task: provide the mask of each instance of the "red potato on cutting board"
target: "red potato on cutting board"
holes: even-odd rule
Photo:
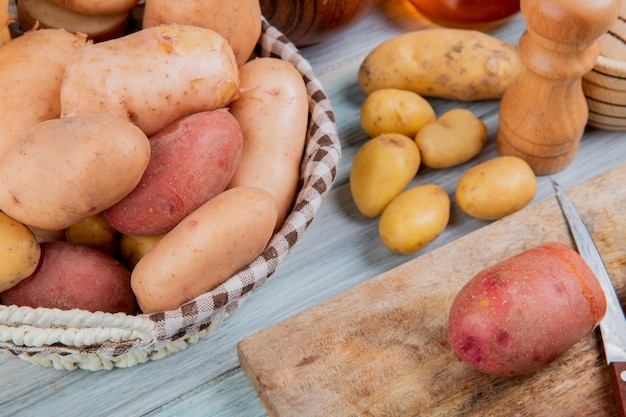
[[[224,190],[232,177],[241,156],[243,139],[241,129],[236,119],[225,108],[217,110],[197,113],[181,118],[150,138],[151,152],[150,161],[139,183],[132,192],[104,212],[106,218],[115,229],[124,234],[139,236],[146,236],[160,234],[168,231],[187,215],[198,207]]]
[[[457,294],[450,309],[448,325],[448,341],[460,360],[488,374],[507,376],[527,374],[545,367],[593,330],[604,316],[606,309],[606,300],[602,289],[595,275],[577,252],[562,243],[552,242],[530,249],[490,267],[475,275]]]
[[[229,105],[230,111],[238,121],[242,129],[244,137],[242,156],[228,188],[244,186],[263,188],[275,197],[278,203],[278,217],[276,228],[280,228],[284,222],[293,203],[297,190],[308,122],[308,96],[302,76],[290,62],[268,57],[254,59],[241,67],[241,95]]]
[[[223,107],[235,97],[239,90],[239,72],[232,49],[224,38],[214,31],[194,26],[170,24],[145,29],[120,38],[91,45],[81,50],[67,65],[60,92],[61,104],[61,117],[100,113],[114,114],[129,119],[150,137],[180,118],[197,112],[212,110]]]
[[[42,29],[32,31],[12,40],[0,48],[0,89],[2,96],[0,103],[0,157],[20,135],[41,121],[59,117],[61,109],[59,97],[62,77],[68,60],[87,44],[85,36],[77,36],[61,29]]]
[[[5,305],[11,305],[52,308],[67,310],[77,308],[94,312],[99,311],[113,313],[122,312],[135,315],[138,307],[130,286],[130,272],[112,257],[92,248],[65,242],[47,242],[41,244],[41,263],[33,274],[16,285],[0,294],[0,302]]]

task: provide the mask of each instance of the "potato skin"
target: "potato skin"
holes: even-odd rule
[[[119,238],[119,256],[125,266],[132,271],[132,270],[140,259],[166,235],[166,233],[150,236],[135,236],[122,234]]]
[[[197,113],[181,118],[150,138],[151,154],[149,163],[138,185],[119,202],[105,210],[104,214],[109,223],[121,233],[139,236],[148,236],[167,232],[186,216],[202,204],[223,191],[228,184],[237,168],[242,152],[243,138],[241,129],[236,119],[225,108],[217,110]]]
[[[0,159],[0,209],[24,224],[47,230],[59,230],[70,226],[85,218],[100,212],[119,201],[136,186],[148,164],[150,153],[149,140],[143,132],[129,121],[115,116],[99,114],[47,120],[38,124],[22,135]]]
[[[447,168],[458,165],[469,160],[478,154],[486,142],[488,132],[485,123],[468,110],[461,108],[449,110],[433,123],[429,123],[418,132],[415,139],[419,149],[423,165],[438,169]]]
[[[441,28],[431,28],[404,33],[383,42],[368,54],[358,70],[358,81],[361,89],[367,94],[382,88],[395,88],[413,91],[424,97],[434,97],[466,101],[471,101],[500,98],[508,87],[517,80],[523,67],[515,45],[478,31],[461,29]]]
[[[413,137],[427,124],[435,121],[435,112],[430,103],[416,93],[404,90],[389,88],[374,91],[367,96],[361,107],[360,114],[361,126],[368,136],[375,137],[385,133],[397,133]]]
[[[141,309],[145,313],[150,313],[175,309],[203,293],[212,290],[251,262],[262,253],[273,233],[277,217],[277,204],[273,196],[263,189],[250,187],[238,187],[227,190],[205,203],[184,219],[139,260],[132,272],[131,284]]]
[[[450,200],[445,190],[436,184],[424,184],[406,190],[393,199],[384,209],[379,219],[379,234],[385,246],[393,252],[401,254],[408,254],[416,252],[424,248],[435,240],[443,231],[448,224],[450,212]]]
[[[476,165],[463,174],[459,180],[455,192],[457,204],[462,211],[472,217],[484,220],[496,220],[518,211],[527,205],[534,198],[537,188],[536,176],[530,166],[523,159],[512,156],[500,156]]]
[[[6,44],[0,50],[0,89],[2,96],[0,103],[0,156],[27,130],[42,121],[59,117],[61,109],[59,94],[65,67],[71,57],[86,45],[86,38],[74,35],[60,29],[41,29],[34,31],[30,31]]]
[[[227,40],[232,48],[239,66],[243,65],[250,57],[261,33],[261,8],[258,0],[230,0],[226,3],[222,0],[188,0],[173,2],[166,0],[146,0],[145,5],[142,27],[146,28],[171,23],[184,24],[208,28],[217,32]]]
[[[67,65],[60,92],[62,117],[99,113],[108,113],[127,118],[141,128],[147,136],[151,136],[181,117],[197,112],[217,109],[223,107],[231,101],[238,92],[239,74],[233,51],[225,39],[214,31],[194,26],[169,24],[146,29],[112,40],[91,45],[78,52]]]
[[[596,277],[578,253],[562,243],[548,242],[505,260],[482,271],[475,276],[459,291],[450,309],[448,324],[448,341],[460,360],[483,372],[495,375],[509,376],[527,374],[539,370],[561,355],[594,329],[606,312],[605,296]]]
[[[229,105],[229,109],[241,125],[244,136],[243,152],[238,167],[228,187],[233,188],[242,186],[264,188],[277,199],[279,211],[276,226],[277,230],[282,226],[293,204],[298,188],[302,158],[305,145],[308,122],[308,96],[302,76],[291,63],[275,58],[266,57],[251,60],[241,68],[241,95]]]
[[[418,148],[414,141],[407,136],[395,133],[389,133],[380,135],[371,139],[360,148],[354,158],[350,173],[350,188],[353,201],[362,215],[369,218],[373,218],[381,214],[386,206],[404,189],[415,176],[418,171],[421,160]]]
[[[24,225],[0,211],[0,292],[9,289],[32,274],[35,270],[39,262],[41,253],[40,246],[34,234]]]
[[[72,225],[65,229],[65,241],[75,244],[92,247],[112,256],[117,255],[117,232],[109,223],[102,212],[90,216]]]
[[[104,1],[82,0],[48,0],[51,2],[59,6],[67,8],[76,12],[91,15],[108,15],[122,13],[131,10],[138,2],[138,0],[110,0]]]
[[[77,308],[93,312],[100,311],[112,313],[122,312],[136,315],[137,307],[134,295],[130,287],[130,272],[113,258],[95,249],[66,242],[47,242],[41,244],[41,263],[35,272],[15,286],[0,294],[0,301],[6,305],[14,304],[20,306],[55,308],[66,310]]]

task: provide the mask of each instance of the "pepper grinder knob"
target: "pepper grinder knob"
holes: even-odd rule
[[[501,100],[499,122],[496,138],[497,148],[500,154],[516,156],[526,160],[537,175],[547,175],[560,171],[569,165],[575,156],[588,119],[588,107],[582,88],[582,76],[594,67],[598,56],[597,39],[607,31],[617,18],[620,8],[620,0],[521,0],[519,7],[528,27],[520,38],[518,49],[524,68],[518,80],[504,94]]]

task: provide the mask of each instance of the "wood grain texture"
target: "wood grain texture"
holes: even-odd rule
[[[608,373],[597,334],[591,334],[551,365],[532,375],[513,378],[499,378],[483,374],[458,361],[446,343],[446,329],[449,306],[459,289],[480,270],[531,247],[549,241],[560,241],[572,247],[573,243],[555,198],[549,199],[480,229],[423,256],[408,262],[330,300],[239,342],[238,353],[242,367],[273,417],[295,416],[403,416],[407,415],[444,416],[454,415],[499,416],[509,412],[516,415],[612,415],[614,411]],[[573,189],[571,196],[589,226],[621,296],[626,296],[626,233],[623,226],[626,222],[626,190],[619,184],[626,174],[626,164]]]

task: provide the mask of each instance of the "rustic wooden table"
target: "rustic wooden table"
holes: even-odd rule
[[[381,273],[452,241],[488,223],[468,218],[453,205],[449,226],[433,244],[418,254],[406,256],[392,254],[379,241],[376,221],[369,221],[360,216],[351,199],[348,182],[349,172],[353,156],[367,138],[359,126],[359,109],[364,97],[357,84],[356,76],[359,65],[367,53],[382,41],[397,34],[425,26],[402,0],[387,0],[365,19],[330,39],[314,46],[302,49],[302,53],[310,62],[324,85],[333,105],[343,148],[343,158],[334,188],[326,198],[312,225],[271,279],[213,333],[181,352],[130,368],[107,371],[63,371],[35,366],[5,353],[0,353],[0,416],[195,416],[244,417],[267,416],[266,411],[240,367],[236,354],[236,344],[250,335],[356,286]],[[566,189],[594,177],[626,161],[626,139],[623,132],[604,131],[587,128],[575,161],[568,167],[554,176]],[[488,143],[479,157],[459,167],[441,171],[421,170],[414,183],[434,182],[445,188],[452,197],[459,177],[470,166],[497,155],[494,144],[499,110],[499,101],[462,103],[439,100],[430,100],[438,115],[453,107],[463,106],[473,111],[487,124],[489,131]],[[520,15],[491,34],[516,43],[526,24]],[[540,177],[534,204],[553,195],[548,177]]]

